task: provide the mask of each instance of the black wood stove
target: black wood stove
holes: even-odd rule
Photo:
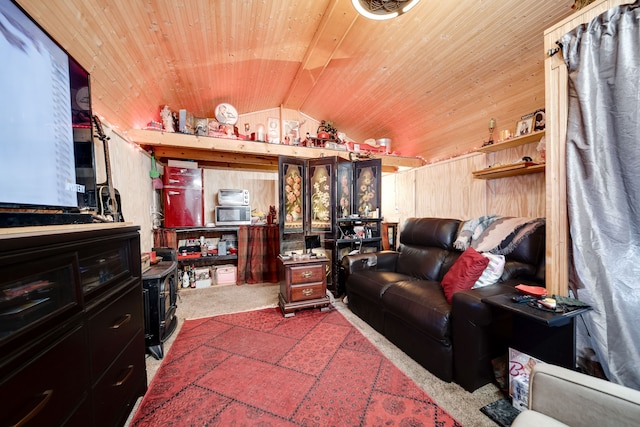
[[[143,273],[144,310],[145,314],[145,339],[147,352],[157,359],[163,358],[163,344],[176,328],[177,324],[176,310],[177,304],[177,261],[161,261]]]

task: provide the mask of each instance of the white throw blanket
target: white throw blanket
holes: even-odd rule
[[[520,242],[539,227],[545,223],[544,218],[501,217],[491,223],[482,233],[479,237],[471,242],[471,246],[479,252],[488,252],[505,255],[511,253]]]
[[[479,237],[489,225],[500,217],[497,215],[487,215],[481,217],[468,220],[464,222],[453,245],[457,249],[464,251],[471,245],[471,242],[479,238]]]

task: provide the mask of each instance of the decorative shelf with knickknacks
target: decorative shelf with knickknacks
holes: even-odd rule
[[[540,159],[532,159],[533,155],[523,157],[512,163],[504,164],[494,164],[484,169],[473,172],[473,177],[477,179],[493,179],[544,172],[545,168],[545,111],[542,109],[533,113],[523,116],[520,121],[516,124],[516,131],[513,135],[510,130],[504,130],[500,132],[500,139],[494,143],[493,138],[493,133],[495,126],[495,120],[491,119],[489,123],[489,140],[474,151],[488,153],[492,153],[513,148],[532,143],[538,142],[536,149],[538,151]]]
[[[322,120],[317,130],[315,138],[308,133],[305,141],[308,146],[319,147],[324,147],[330,144],[335,148],[336,144],[343,144],[338,135],[338,130],[336,129],[331,121]]]
[[[360,252],[378,251],[381,250],[381,229],[380,225],[383,219],[375,217],[367,218],[360,218],[358,215],[350,218],[341,218],[337,220],[340,235],[336,242],[339,245],[348,245],[351,249],[355,248]]]

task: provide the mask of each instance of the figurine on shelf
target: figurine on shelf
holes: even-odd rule
[[[494,142],[493,138],[493,134],[495,127],[495,123],[496,123],[494,118],[491,118],[489,122],[489,139],[482,145],[485,146],[492,145]]]
[[[269,209],[269,213],[267,215],[267,224],[276,224],[277,215],[275,206],[270,205]]]
[[[338,140],[338,132],[331,121],[322,120],[317,130],[317,136],[319,139],[334,140]]]
[[[169,105],[165,105],[161,111],[160,113],[165,133],[166,132],[175,132],[174,123],[174,117],[173,113],[168,106]]]

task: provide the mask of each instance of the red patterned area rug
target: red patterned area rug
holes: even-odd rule
[[[306,310],[297,312],[295,317],[285,319],[277,308],[185,321],[142,401],[132,421],[131,426],[332,426],[462,426],[443,410],[422,390],[387,359],[347,320],[337,311]]]

